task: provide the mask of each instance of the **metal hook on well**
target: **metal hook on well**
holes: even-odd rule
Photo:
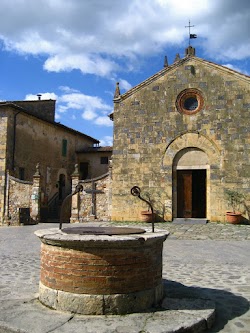
[[[151,210],[152,216],[152,232],[154,232],[154,212],[152,204],[147,200],[140,195],[141,191],[140,187],[136,186],[133,186],[131,189],[131,193],[132,195],[137,197],[141,200],[147,203],[149,206]]]
[[[83,186],[81,184],[77,184],[77,185],[74,192],[69,194],[63,201],[62,203],[60,217],[60,222],[59,227],[60,231],[62,229],[63,217],[63,213],[65,205],[72,196],[78,193],[83,191]]]

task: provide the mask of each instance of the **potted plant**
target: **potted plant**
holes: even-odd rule
[[[144,222],[152,222],[154,217],[154,213],[152,213],[151,209],[149,210],[141,211],[141,221]]]
[[[235,190],[226,189],[225,192],[227,199],[229,205],[231,206],[232,210],[226,212],[226,216],[227,222],[234,224],[236,224],[240,223],[242,218],[242,214],[238,211],[240,205],[243,201],[243,195],[237,191]]]

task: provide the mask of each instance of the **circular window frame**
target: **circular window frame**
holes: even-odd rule
[[[204,99],[201,92],[197,89],[191,88],[190,89],[186,89],[180,93],[177,97],[176,102],[176,107],[178,111],[184,114],[188,115],[192,115],[197,113],[203,109],[204,105]],[[196,99],[198,103],[197,107],[193,110],[189,110],[184,106],[187,99],[189,99],[190,98],[194,98]]]

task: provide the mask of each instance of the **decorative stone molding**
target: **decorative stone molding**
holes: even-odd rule
[[[162,169],[170,165],[172,166],[173,160],[177,153],[183,149],[191,147],[197,148],[203,151],[207,154],[210,164],[214,164],[220,166],[221,156],[221,152],[218,146],[211,140],[204,135],[198,132],[187,132],[180,135],[170,142],[167,147],[164,155],[162,159]]]

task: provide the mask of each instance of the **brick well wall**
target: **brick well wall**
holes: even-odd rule
[[[89,248],[84,251],[58,247],[42,244],[41,253],[41,282],[46,286],[50,288],[78,294],[114,294],[135,292],[156,287],[161,284],[162,274],[162,244],[157,244],[153,247],[138,247],[110,249],[106,248]]]

